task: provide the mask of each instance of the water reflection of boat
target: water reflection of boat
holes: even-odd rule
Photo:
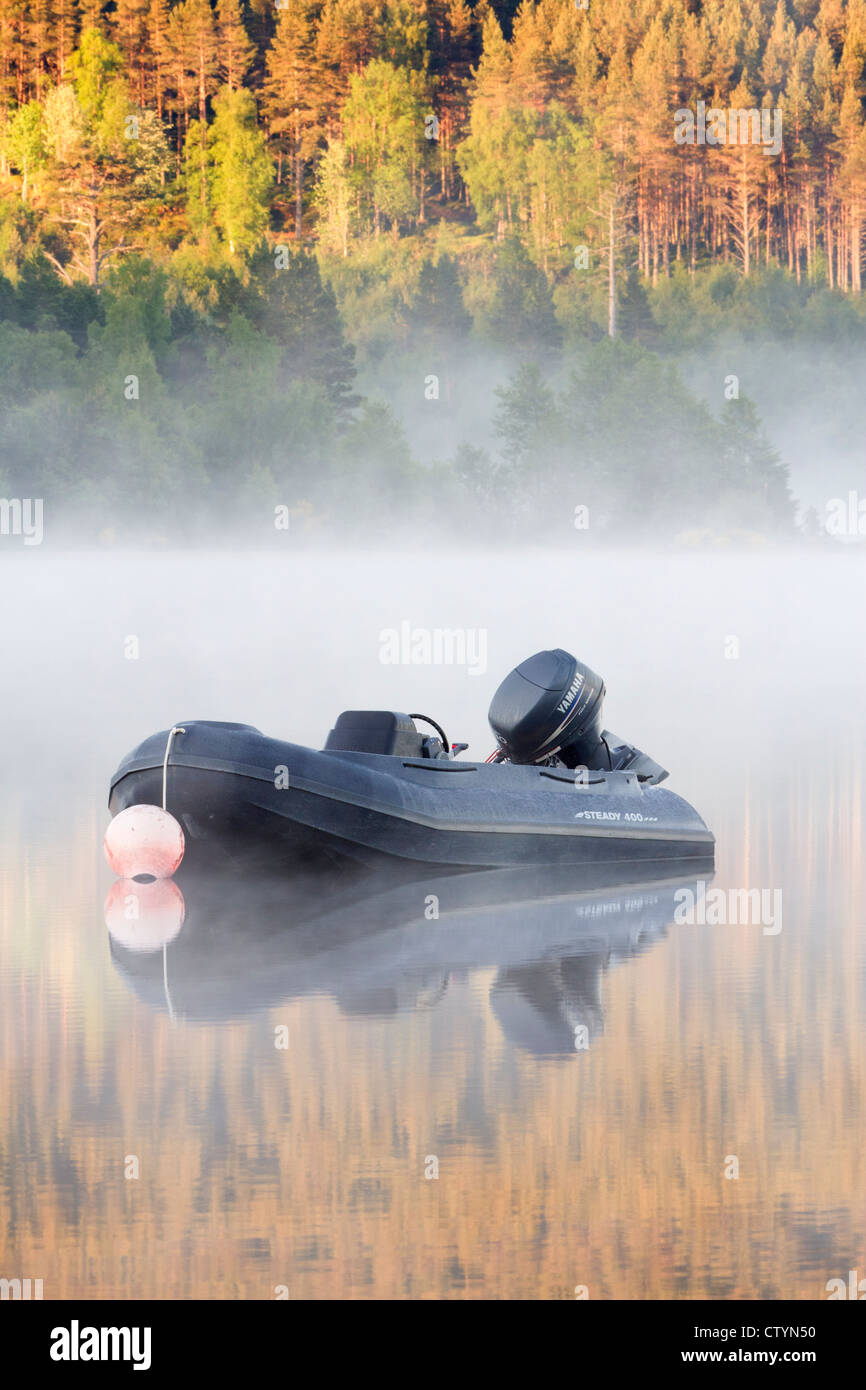
[[[111,925],[112,960],[137,995],[153,1007],[188,1021],[230,1020],[307,994],[331,994],[345,1014],[373,1016],[435,1005],[455,974],[495,968],[490,1003],[507,1036],[519,1046],[541,1053],[578,1052],[602,1032],[601,977],[610,965],[639,953],[663,937],[674,913],[676,889],[695,886],[691,864],[687,874],[637,882],[612,880],[613,870],[597,870],[593,878],[549,871],[499,870],[400,883],[379,876],[323,886],[321,879],[272,879],[244,885],[220,876],[184,878],[184,920],[166,927],[163,945],[145,931],[146,949],[131,949],[135,936]],[[165,904],[161,903],[159,925],[165,927]],[[131,882],[125,886],[133,896],[140,886]]]

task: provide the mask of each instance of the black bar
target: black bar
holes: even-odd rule
[[[866,1322],[861,1309],[839,1307],[839,1300],[767,1302],[750,1301],[598,1302],[576,1298],[549,1304],[523,1303],[517,1311],[507,1301],[482,1309],[476,1301],[453,1300],[450,1312],[407,1301],[387,1306],[386,1322],[374,1300],[316,1303],[287,1300],[238,1302],[190,1301],[156,1302],[3,1302],[0,1311],[5,1359],[20,1375],[49,1373],[52,1379],[109,1372],[112,1376],[137,1375],[195,1372],[225,1378],[274,1371],[311,1378],[317,1358],[328,1358],[320,1367],[332,1380],[342,1350],[355,1377],[390,1380],[423,1372],[430,1364],[424,1355],[413,1371],[406,1361],[403,1332],[429,1329],[442,1353],[442,1337],[454,1332],[453,1354],[468,1371],[467,1351],[484,1360],[486,1376],[499,1356],[522,1353],[537,1364],[541,1344],[521,1342],[519,1323],[556,1334],[546,1353],[564,1370],[574,1357],[574,1372],[592,1365],[614,1376],[633,1370],[649,1378],[676,1370],[700,1375],[704,1370],[808,1370],[825,1381],[836,1372],[861,1367]],[[503,1337],[489,1337],[504,1314]],[[85,1359],[94,1348],[107,1359]],[[357,1329],[360,1338],[345,1342],[346,1334]],[[470,1330],[483,1340],[465,1342]],[[52,1349],[71,1359],[53,1359]],[[386,1375],[388,1353],[395,1357]]]

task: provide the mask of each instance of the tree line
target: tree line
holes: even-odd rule
[[[347,255],[354,239],[391,230],[398,234],[465,212],[481,230],[519,237],[549,277],[569,270],[575,241],[624,261],[632,255],[644,277],[669,276],[672,262],[733,261],[745,272],[772,262],[845,291],[861,291],[866,158],[863,103],[866,56],[866,0],[605,0],[499,0],[197,0],[7,0],[0,16],[0,147],[3,174],[16,180],[23,200],[49,201],[52,169],[94,193],[105,178],[92,147],[76,153],[76,124],[88,126],[86,145],[100,142],[92,123],[115,118],[111,158],[128,157],[121,184],[129,200],[158,184],[154,232],[168,245],[183,231],[195,234],[217,209],[228,245],[241,253],[271,224]],[[781,150],[769,159],[757,145],[677,145],[674,112],[701,103],[716,108],[779,110],[782,120]],[[225,168],[227,139],[239,168]],[[85,267],[92,282],[100,267],[91,255]],[[207,172],[216,186],[209,206]]]
[[[595,515],[649,516],[675,500],[696,518],[711,498],[758,530],[791,522],[786,476],[748,399],[726,403],[716,418],[661,359],[720,331],[862,344],[862,213],[866,184],[862,75],[866,69],[866,0],[605,0],[176,0],[8,0],[0,15],[0,353],[10,365],[0,416],[0,474],[7,489],[60,477],[59,451],[83,505],[113,473],[102,502],[178,505],[198,487],[217,503],[231,494],[299,498],[328,511],[347,472],[385,480],[389,496],[481,503],[489,525],[544,510],[545,479],[574,507],[587,499],[569,475],[592,481]],[[502,395],[489,405],[487,438],[474,429],[435,461],[441,476],[420,465],[398,416],[370,387],[409,371],[413,393],[440,367],[471,380],[478,341],[495,348]],[[782,113],[780,151],[768,157],[761,145],[677,143],[677,113],[702,109]],[[117,394],[117,362],[138,382],[134,398]],[[605,358],[603,337],[625,339],[625,357]],[[256,402],[255,429],[242,427],[248,401]],[[64,408],[78,422],[74,443],[62,421]]]

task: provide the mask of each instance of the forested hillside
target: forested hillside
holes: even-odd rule
[[[862,276],[866,181],[866,0],[637,0],[479,0],[113,0],[2,0],[0,33],[0,486],[7,496],[37,496],[88,530],[202,520],[241,507],[263,517],[282,504],[306,527],[457,513],[507,534],[569,525],[583,506],[601,533],[647,526],[778,534],[794,526],[786,469],[760,423],[785,371],[769,374],[766,347],[808,352],[816,340],[861,365],[866,339]],[[678,112],[764,112],[778,144],[680,141]],[[725,344],[726,367],[689,360],[705,342]]]

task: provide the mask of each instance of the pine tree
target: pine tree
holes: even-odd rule
[[[186,7],[182,4],[169,13],[167,19],[165,44],[170,74],[169,90],[174,93],[170,109],[174,111],[177,147],[179,158],[183,140],[188,130],[191,89],[188,63],[190,47],[184,21]]]
[[[24,86],[25,48],[23,39],[24,31],[25,0],[11,0],[6,4],[0,5],[0,120],[5,120],[9,105],[13,103],[20,105],[24,99]]]
[[[782,98],[788,135],[783,150],[782,178],[784,229],[789,270],[793,270],[799,284],[802,274],[804,254],[807,278],[811,281],[815,254],[816,210],[814,179],[813,87],[811,80],[812,52],[814,48],[814,38],[802,33],[798,38],[795,55]]]
[[[746,395],[724,402],[721,421],[721,443],[717,473],[720,485],[730,494],[739,519],[746,515],[754,526],[791,524],[793,511],[788,481],[788,472],[777,451],[766,438],[753,402]]]
[[[106,6],[106,0],[79,0],[80,12],[80,26],[82,32],[91,29],[101,30],[105,27],[104,23]]]
[[[216,80],[217,35],[210,0],[184,0],[171,13],[168,26],[168,36],[184,109],[184,120],[186,125],[189,97],[187,82],[191,79],[192,88],[197,97],[199,122],[205,123],[207,119],[207,98],[214,89]]]
[[[796,31],[794,23],[787,16],[784,0],[779,0],[773,19],[773,25],[763,50],[760,67],[761,84],[778,96],[785,83],[794,60],[796,47]]]
[[[339,131],[339,109],[347,94],[351,75],[359,73],[379,52],[383,3],[377,0],[325,0],[316,27],[316,46],[326,87],[325,94],[327,119],[326,132],[329,137],[335,137]]]
[[[732,142],[730,129],[726,129],[726,142],[711,152],[713,159],[713,187],[717,197],[720,212],[727,225],[730,239],[745,277],[750,275],[757,253],[757,242],[762,216],[760,204],[760,184],[767,174],[768,162],[759,146],[744,140],[740,131],[738,141]],[[741,81],[729,96],[730,108],[742,111],[756,110],[754,99],[749,89]]]
[[[468,335],[472,322],[464,304],[457,264],[452,256],[444,255],[436,259],[426,259],[419,275],[417,291],[411,306],[410,326],[413,340],[416,344],[430,340],[436,347],[451,346]]]
[[[146,50],[148,65],[148,98],[155,101],[157,114],[160,120],[164,118],[166,83],[172,57],[172,50],[169,35],[169,14],[167,0],[149,0],[146,27]]]
[[[549,34],[538,6],[531,0],[523,0],[515,17],[510,47],[511,59],[511,80],[515,91],[522,102],[541,111],[555,93],[555,65],[550,54]]]
[[[524,363],[514,372],[507,385],[496,389],[498,405],[493,429],[499,440],[502,463],[500,482],[507,490],[514,510],[537,516],[549,511],[549,500],[561,476],[565,439],[563,423],[556,396],[537,363]]]
[[[482,52],[472,89],[473,108],[478,103],[487,108],[490,114],[496,114],[505,108],[512,100],[511,86],[513,73],[511,52],[495,13],[492,9],[487,11],[482,30]]]
[[[41,100],[53,63],[56,45],[52,20],[52,0],[30,0],[28,17],[24,35],[25,54],[28,71],[28,87],[37,100]]]
[[[456,168],[454,153],[455,140],[465,123],[469,105],[467,95],[475,46],[475,25],[473,13],[466,0],[439,0],[439,6],[429,6],[438,24],[434,31],[439,45],[431,52],[431,67],[436,83],[436,112],[439,128],[437,150],[440,174],[442,199],[448,199],[454,195]]]
[[[351,390],[355,375],[353,347],[346,343],[333,289],[323,282],[316,257],[295,247],[275,271],[271,254],[262,251],[251,263],[253,278],[262,291],[246,309],[254,324],[282,347],[281,368],[286,380],[307,379],[322,384],[339,415],[344,417],[360,400]]]
[[[836,153],[839,160],[838,188],[846,210],[848,241],[848,255],[842,278],[842,287],[859,294],[862,288],[863,229],[866,208],[866,127],[863,120],[861,102],[852,83],[846,88],[840,108],[839,135],[836,145]]]
[[[216,86],[216,69],[217,37],[210,0],[185,0],[184,28],[188,37],[191,69],[195,76],[198,98],[198,119],[203,122],[207,119],[206,105],[208,95]]]
[[[273,43],[267,54],[266,101],[265,106],[272,134],[277,137],[281,157],[284,150],[291,161],[294,190],[295,236],[302,235],[304,180],[305,166],[317,149],[321,138],[320,118],[325,98],[325,84],[321,65],[317,52],[313,13],[309,0],[288,0],[288,7],[281,11]]]
[[[78,0],[54,0],[54,45],[56,61],[56,73],[58,80],[62,81],[65,75],[67,62],[74,48],[78,29]]]
[[[532,357],[561,345],[561,331],[556,319],[549,285],[542,271],[534,264],[520,241],[513,237],[495,246],[486,293],[476,315],[476,323],[492,341],[519,344],[522,351]]]
[[[538,124],[537,115],[522,108],[512,86],[512,57],[497,18],[491,9],[484,20],[482,54],[472,87],[469,133],[458,149],[457,162],[480,221],[485,228],[495,228],[497,239],[502,240],[513,225],[516,199],[520,197],[525,187],[525,161]]]
[[[244,24],[241,0],[218,0],[219,69],[226,85],[233,91],[244,84],[255,52],[255,46],[250,39]]]
[[[682,164],[671,137],[672,113],[676,108],[680,71],[680,58],[676,34],[668,34],[661,19],[655,18],[633,57],[631,87],[635,106],[636,208],[638,231],[638,261],[643,274],[657,283],[660,265],[668,275],[671,242],[675,239],[672,225],[674,192]]]
[[[116,7],[112,19],[112,33],[124,56],[126,72],[141,104],[145,102],[145,83],[147,22],[150,0],[116,0]]]

